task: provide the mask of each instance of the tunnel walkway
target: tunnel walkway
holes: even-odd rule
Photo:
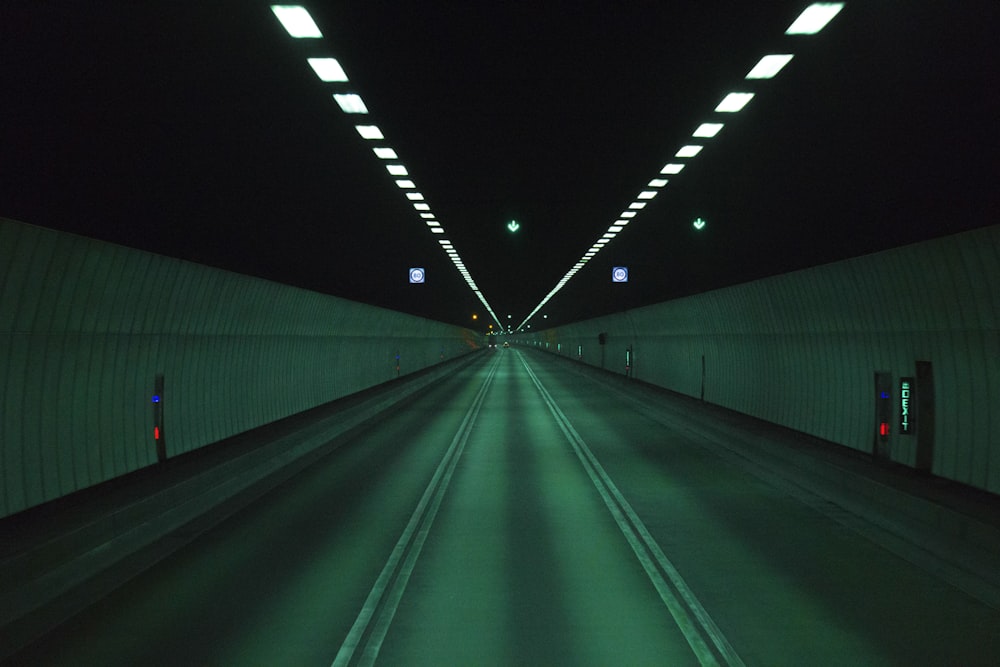
[[[809,484],[794,483],[763,452],[739,453],[727,443],[725,416],[712,423],[692,421],[693,404],[638,391],[544,354],[514,349],[493,350],[396,407],[392,414],[348,435],[329,453],[12,657],[11,664],[541,664],[799,665],[1000,664],[1000,612],[977,587],[976,566],[957,573],[886,528],[891,523],[812,493]]]

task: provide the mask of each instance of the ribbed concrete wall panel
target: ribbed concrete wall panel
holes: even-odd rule
[[[397,377],[396,354],[403,375],[474,350],[480,339],[468,330],[181,261],[0,219],[0,504],[0,517],[155,463],[152,398],[157,374],[164,374],[164,422],[168,455],[174,456]]]
[[[996,436],[1000,387],[1000,225],[958,235],[737,286],[523,336],[528,344],[547,342],[573,348],[582,340],[593,346],[598,332],[609,331],[608,345],[615,355],[630,344],[637,354],[633,377],[697,398],[701,392],[701,354],[705,354],[705,400],[863,451],[872,451],[875,435],[874,373],[890,372],[893,379],[894,420],[898,419],[899,378],[916,376],[916,361],[932,362],[935,411],[933,473],[995,492],[1000,492],[1000,443]],[[891,459],[910,466],[917,464],[917,438],[893,433],[889,442]],[[599,366],[599,357],[587,354],[583,362]],[[605,364],[609,370],[620,371],[618,365]]]

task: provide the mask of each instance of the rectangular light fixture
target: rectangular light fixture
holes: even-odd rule
[[[724,112],[733,113],[742,110],[749,101],[754,97],[754,93],[732,92],[727,95],[719,104],[715,109],[716,112]]]
[[[389,174],[395,176],[404,176],[408,175],[408,172],[404,165],[397,164],[390,164],[385,166]]]
[[[431,229],[432,233],[440,234],[444,233],[444,231],[442,227],[434,227],[432,228]]]
[[[725,124],[721,123],[702,123],[695,131],[692,136],[700,138],[710,138],[715,137]]]
[[[819,2],[808,6],[789,27],[786,31],[785,35],[805,34],[810,35],[818,33],[843,9],[844,3],[833,3]]]
[[[413,189],[416,187],[414,182],[412,180],[402,179],[400,180],[396,180],[395,182],[398,187],[402,189]]]
[[[347,82],[348,78],[338,61],[334,58],[309,58],[308,62],[319,78],[325,82]]]
[[[616,220],[614,224],[618,226],[622,226],[623,227],[629,224],[630,220],[626,219],[618,219],[620,220]]]
[[[774,77],[793,58],[793,54],[775,54],[764,56],[751,70],[746,76],[746,79],[769,79]]]
[[[611,225],[613,226],[610,226],[608,231],[610,232],[617,233],[622,231],[624,227],[616,225]]]
[[[427,220],[431,219],[435,219],[436,216],[432,213],[420,213],[420,217],[423,219]]]
[[[413,205],[414,209],[418,211],[429,211],[430,209],[429,204],[421,202],[415,202]]]
[[[620,217],[626,219],[635,217],[636,213],[633,211],[625,211],[621,213]]]
[[[629,205],[630,210],[631,209],[636,210],[640,210],[644,208],[645,208],[646,204],[645,202],[634,202]]]
[[[672,175],[680,173],[683,169],[685,165],[683,164],[672,163],[668,163],[661,169],[660,173]]]
[[[416,192],[412,193],[405,193],[408,200],[415,201],[423,201],[425,197],[421,194],[423,193]]]
[[[385,138],[378,127],[373,125],[357,125],[356,129],[361,137],[368,140],[380,140]]]
[[[392,148],[381,147],[377,147],[373,149],[376,156],[380,159],[398,159],[398,155],[396,153]]]
[[[368,110],[359,94],[350,93],[348,94],[334,94],[333,96],[343,112],[351,114],[367,114]]]
[[[668,179],[653,179],[648,183],[648,187],[658,188],[662,188],[668,183]]]
[[[608,232],[610,233],[605,233],[602,237],[602,238],[609,239],[615,238],[616,234],[612,233]]]
[[[694,157],[701,151],[703,147],[699,145],[684,145],[675,155],[675,157],[680,158],[689,158]]]
[[[272,5],[271,10],[292,38],[322,38],[322,34],[307,10],[301,6],[279,5]]]
[[[439,227],[440,225],[439,221],[433,220],[427,220],[426,222],[427,226],[432,227]]]
[[[657,191],[643,191],[638,194],[637,199],[642,200],[651,200],[657,195]]]

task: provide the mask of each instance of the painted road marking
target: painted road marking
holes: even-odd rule
[[[720,657],[729,667],[743,667],[744,663],[651,535],[644,524],[607,474],[590,449],[531,369],[519,350],[518,356],[561,430],[567,438],[619,527],[702,666],[718,666]],[[714,645],[715,652],[704,642],[703,635]],[[669,585],[663,575],[669,579]]]
[[[374,663],[443,498],[458,460],[462,453],[502,357],[497,357],[473,401],[447,451],[442,459],[403,532],[369,594],[356,620],[332,663],[334,667],[348,665],[362,641],[376,612],[379,614],[358,661],[359,665],[370,665]]]

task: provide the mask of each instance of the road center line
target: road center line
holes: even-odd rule
[[[619,527],[699,661],[704,666],[719,665],[716,655],[703,639],[702,634],[709,638],[721,658],[731,667],[742,667],[744,663],[687,585],[680,574],[663,552],[641,520],[610,478],[590,449],[531,369],[519,350],[518,356],[563,433],[567,438]],[[664,573],[670,582],[670,586],[664,578]]]
[[[374,627],[368,638],[359,663],[363,665],[373,664],[377,656],[447,488],[457,462],[460,457],[502,358],[499,354],[477,393],[458,430],[368,596],[356,620],[332,663],[333,667],[349,665],[376,612],[382,606]]]

